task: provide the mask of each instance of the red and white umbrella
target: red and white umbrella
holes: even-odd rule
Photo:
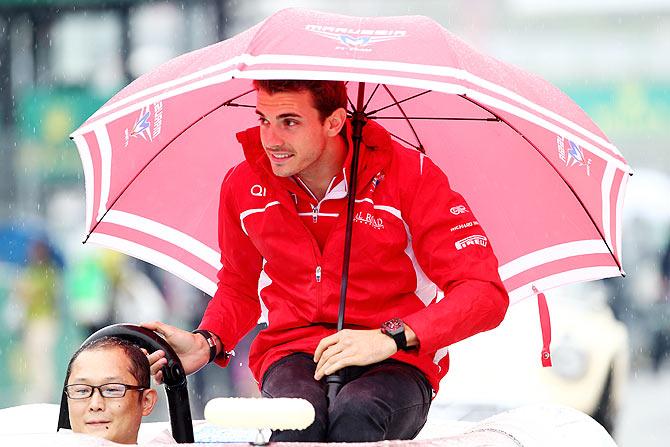
[[[366,114],[384,126],[400,143],[421,149],[446,172],[454,189],[464,195],[490,238],[500,263],[500,273],[513,301],[568,283],[621,275],[621,211],[629,167],[619,151],[576,104],[547,81],[478,52],[427,17],[352,17],[297,9],[283,10],[235,37],[169,61],[125,87],[73,133],[85,171],[87,240],[126,253],[168,270],[211,295],[216,291],[216,273],[221,266],[217,238],[219,188],[226,171],[244,158],[234,133],[257,124],[251,79],[325,79],[349,81],[351,97],[354,104],[358,82],[366,82]]]

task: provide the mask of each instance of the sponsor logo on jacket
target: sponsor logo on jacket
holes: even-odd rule
[[[252,196],[261,197],[265,197],[267,194],[267,189],[261,185],[257,184],[254,184],[250,189],[250,193]]]
[[[459,206],[452,207],[450,210],[450,212],[454,215],[458,215],[462,214],[467,213],[469,212],[466,207],[462,205],[457,205]]]
[[[385,174],[381,170],[373,179],[371,183],[371,187],[369,191],[371,193],[373,193],[381,181],[385,178]]]
[[[452,232],[476,226],[479,226],[479,223],[476,221],[472,221],[462,224],[460,224],[451,228],[450,231]]]
[[[370,213],[364,213],[360,211],[354,216],[354,222],[365,224],[370,226],[375,229],[383,229],[384,227],[382,218],[376,218]]]
[[[480,235],[473,235],[460,240],[455,243],[455,248],[458,250],[469,247],[469,246],[478,245],[485,247],[487,246],[487,237]]]

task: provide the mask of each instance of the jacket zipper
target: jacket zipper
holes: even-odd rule
[[[315,273],[317,283],[320,283],[321,281],[322,270],[320,265],[317,265]]]
[[[320,205],[320,201],[317,205],[312,207],[312,215],[313,223],[317,223],[318,219],[319,209]]]

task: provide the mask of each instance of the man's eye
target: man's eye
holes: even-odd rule
[[[260,123],[261,124],[265,125],[266,124],[270,122],[267,119],[263,117],[259,117],[258,120]]]
[[[88,395],[89,392],[89,388],[84,386],[81,386],[77,387],[69,387],[68,390],[68,394],[71,396],[84,396]]]
[[[300,124],[297,121],[293,120],[286,120],[285,123],[286,126],[289,127],[293,127],[298,124]]]
[[[125,387],[120,385],[109,385],[105,387],[105,391],[114,393],[123,392],[123,391]]]

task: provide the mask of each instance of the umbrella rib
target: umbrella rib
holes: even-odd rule
[[[106,215],[114,206],[118,200],[122,197],[125,192],[154,160],[173,142],[193,126],[217,110],[223,107],[229,106],[231,102],[253,91],[253,89],[228,100],[222,104],[218,105],[198,118],[176,135],[149,159],[146,163],[136,174],[120,192],[107,208],[102,217],[95,223],[93,227],[87,235],[83,243],[86,243],[90,236],[95,231],[97,227],[104,219]]]
[[[395,102],[380,108],[372,111],[367,114],[371,115],[376,113],[387,109],[394,106],[418,97],[428,93],[432,92],[432,90],[427,90],[411,96],[404,99],[400,101],[395,100],[395,98],[391,95],[390,95]],[[385,84],[384,86],[386,89],[388,93],[389,91]]]
[[[365,104],[363,108],[363,112],[366,109],[373,98],[373,97],[379,88],[381,84],[377,84],[374,89],[372,93]]]
[[[350,119],[352,115],[353,117],[353,112],[355,112],[355,106],[353,102],[351,100],[347,94],[347,100],[349,104],[351,109],[352,110],[347,113]],[[347,80],[344,85],[347,86],[349,82]]]
[[[245,104],[232,103],[228,103],[230,104],[224,104],[224,106],[235,107],[251,108],[255,108],[257,106]]]
[[[368,116],[369,119],[384,120],[400,120],[404,119],[419,120],[433,120],[456,121],[501,121],[497,118],[479,118],[457,117],[397,117],[375,116]]]
[[[390,135],[395,138],[403,142],[420,152],[424,152],[420,149],[423,149],[397,135],[393,134],[394,133],[389,132]]]
[[[383,86],[386,91],[393,100],[403,116],[406,120],[419,145],[419,151],[425,154],[425,150],[413,125],[398,101],[388,87],[384,84]],[[416,97],[429,92],[427,91],[422,93],[414,96]],[[412,98],[407,98],[410,99]]]
[[[618,267],[621,272],[623,272],[622,266],[612,251],[612,250],[591,214],[584,204],[584,203],[571,185],[567,181],[564,176],[560,173],[556,167],[539,148],[522,133],[509,122],[495,113],[495,112],[476,101],[464,95],[459,95],[464,99],[483,109],[497,118],[497,120],[505,124],[522,138],[535,149],[538,154],[542,157],[561,179],[571,192],[591,221],[596,230],[605,244]]]

